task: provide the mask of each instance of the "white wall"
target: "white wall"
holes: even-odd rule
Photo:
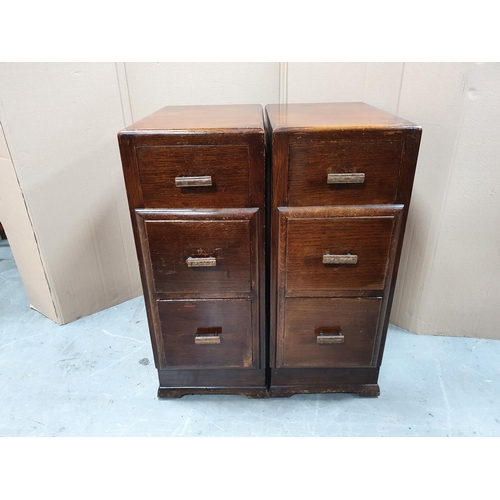
[[[66,272],[55,272],[51,287],[63,290],[58,300],[69,306],[81,297],[96,295],[84,314],[141,292],[140,288],[116,141],[116,131],[166,105],[246,103],[364,101],[423,126],[422,142],[391,322],[416,333],[475,336],[500,338],[500,196],[498,189],[500,178],[500,64],[494,63],[128,63],[28,64],[0,64],[0,117],[29,210],[39,234],[42,257],[48,269],[66,267]],[[72,278],[74,267],[81,270],[80,278],[94,275],[98,281],[84,284]],[[128,290],[119,298],[117,289]],[[55,188],[63,182],[67,189]]]
[[[235,104],[265,104],[278,101],[278,81],[279,63],[126,63],[126,69],[132,118],[135,121],[154,112],[164,106],[172,105]]]

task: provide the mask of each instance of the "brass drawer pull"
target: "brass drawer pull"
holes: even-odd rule
[[[189,257],[186,259],[186,263],[188,267],[211,267],[216,266],[216,258],[214,257],[209,257],[197,258]]]
[[[343,255],[336,255],[324,254],[323,257],[323,264],[357,264],[358,259],[358,255],[349,255],[351,254]]]
[[[221,340],[220,336],[222,332],[222,327],[210,327],[208,328],[198,328],[195,337],[195,344],[220,344]]]
[[[216,333],[211,333],[209,334],[196,334],[195,337],[195,344],[220,344],[221,340],[220,338],[220,334]]]
[[[194,176],[192,177],[175,177],[175,183],[176,187],[191,187],[208,186],[212,186],[212,176]]]
[[[317,344],[323,345],[328,344],[335,344],[344,343],[344,336],[340,331],[339,333],[333,334],[328,334],[320,333],[317,337]]]
[[[359,184],[364,183],[365,179],[365,173],[329,173],[327,176],[327,184]]]

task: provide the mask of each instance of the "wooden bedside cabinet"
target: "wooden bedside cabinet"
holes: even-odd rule
[[[266,105],[266,124],[272,168],[269,212],[270,222],[270,396],[288,396],[295,393],[352,392],[365,396],[379,396],[378,379],[419,148],[421,129],[414,124],[362,103],[334,103],[326,104]]]
[[[265,141],[262,106],[258,105],[235,105],[231,106],[196,106],[166,107],[120,132],[118,136],[127,193],[139,262],[156,368],[159,375],[158,397],[178,397],[186,394],[227,393],[266,397],[265,286],[265,194]]]

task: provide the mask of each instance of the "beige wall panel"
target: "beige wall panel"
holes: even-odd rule
[[[0,116],[37,240],[58,315],[63,323],[119,303],[142,293],[128,212],[116,134],[125,124],[115,63],[2,63],[0,67]]]
[[[288,63],[288,102],[326,102],[359,101],[368,103],[392,113],[396,113],[404,64],[400,63]]]
[[[366,70],[366,75],[363,94],[362,101],[396,115],[398,114],[398,106],[404,68],[404,63],[367,63]]]
[[[391,322],[412,332],[429,333],[429,318],[421,315],[422,302],[424,298],[441,302],[441,298],[430,287],[430,281],[433,270],[430,264],[433,262],[442,221],[442,216],[460,135],[460,127],[464,111],[464,90],[466,83],[467,65],[458,63],[407,63],[405,67],[398,114],[422,126],[423,133],[408,220],[391,318]]]
[[[366,69],[366,63],[297,63],[288,63],[288,84],[287,101],[290,103],[313,102],[358,101],[362,100]]]
[[[41,261],[37,243],[27,211],[23,196],[10,155],[1,124],[0,125],[0,220],[8,236],[8,241],[12,251],[16,256],[16,266],[21,276],[28,299],[31,305],[54,321],[58,320],[43,266]]]
[[[445,196],[440,218],[440,222],[434,254],[429,262],[425,290],[418,313],[417,331],[421,333],[490,338],[500,339],[500,131],[500,64],[467,64],[467,78],[461,92],[464,102],[464,109],[461,121],[456,124],[459,135],[453,157],[453,166],[448,184],[443,191]]]
[[[277,103],[279,98],[279,63],[195,63],[125,63],[133,120],[136,121],[167,105],[237,104],[255,103],[260,104]]]

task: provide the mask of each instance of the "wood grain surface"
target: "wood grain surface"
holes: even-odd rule
[[[253,397],[266,396],[265,238],[265,148],[262,107],[258,105],[229,106],[185,106],[164,108],[118,133],[125,181],[145,297],[155,363],[160,380],[159,397],[172,397],[200,393],[243,394]],[[183,186],[183,179],[198,178],[195,186]]]
[[[270,212],[271,227],[269,239],[270,292],[270,395],[275,397],[314,392],[353,392],[366,396],[378,396],[380,392],[377,382],[382,357],[417,158],[421,129],[415,124],[362,103],[325,103],[325,104],[266,105],[266,122],[272,169]],[[335,183],[333,174],[343,174],[342,182]]]

